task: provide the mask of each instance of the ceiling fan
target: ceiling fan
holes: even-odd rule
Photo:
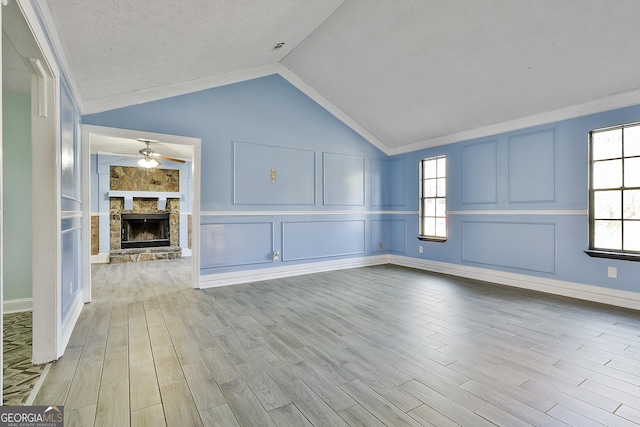
[[[181,163],[185,163],[185,160],[164,156],[154,150],[150,148],[150,144],[159,141],[154,140],[137,138],[137,140],[146,144],[146,147],[139,150],[139,154],[143,157],[136,163],[140,166],[146,168],[155,168],[161,164],[160,159],[163,160]]]

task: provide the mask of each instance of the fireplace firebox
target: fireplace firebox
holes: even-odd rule
[[[156,214],[121,214],[121,249],[156,247],[170,246],[169,217],[168,213],[160,213]]]

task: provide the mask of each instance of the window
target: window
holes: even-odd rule
[[[589,208],[590,230],[590,255],[640,260],[640,123],[592,131],[590,135],[590,204]]]
[[[446,201],[446,156],[439,156],[423,159],[420,163],[420,221],[419,230],[420,234],[419,239],[424,240],[431,240],[442,241],[446,240],[447,236]]]

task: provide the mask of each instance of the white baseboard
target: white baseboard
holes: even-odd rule
[[[100,253],[97,255],[92,255],[90,261],[92,264],[97,263],[109,263],[109,253]]]
[[[234,272],[205,275],[200,277],[200,289],[239,284],[265,280],[275,279],[300,275],[344,269],[376,265],[389,263],[389,257],[385,255],[358,258],[303,264]]]
[[[640,293],[612,289],[596,286],[519,274],[468,266],[394,255],[390,255],[390,263],[403,266],[478,280],[551,294],[622,307],[640,310]]]
[[[523,274],[511,273],[476,267],[435,261],[396,255],[379,255],[374,256],[335,261],[331,261],[226,273],[212,274],[200,277],[200,288],[208,288],[253,282],[335,270],[385,264],[391,264],[467,278],[551,294],[638,310],[640,310],[640,293],[618,290],[566,281],[536,277]]]
[[[22,298],[24,299],[3,300],[3,314],[15,313],[19,312],[32,311],[33,306],[32,302],[32,298]]]

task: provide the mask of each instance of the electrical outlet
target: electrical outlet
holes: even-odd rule
[[[276,169],[271,169],[270,172],[270,181],[272,182],[276,182],[277,180],[277,173]]]
[[[615,267],[608,267],[607,272],[607,277],[612,278],[617,278],[617,268]]]
[[[425,252],[424,251],[424,249],[422,245],[421,244],[418,248],[418,252],[421,253]]]
[[[381,241],[379,244],[379,249],[382,250],[383,248],[383,244]]]
[[[280,255],[278,250],[275,250],[273,253],[273,261],[276,261],[280,259]]]

